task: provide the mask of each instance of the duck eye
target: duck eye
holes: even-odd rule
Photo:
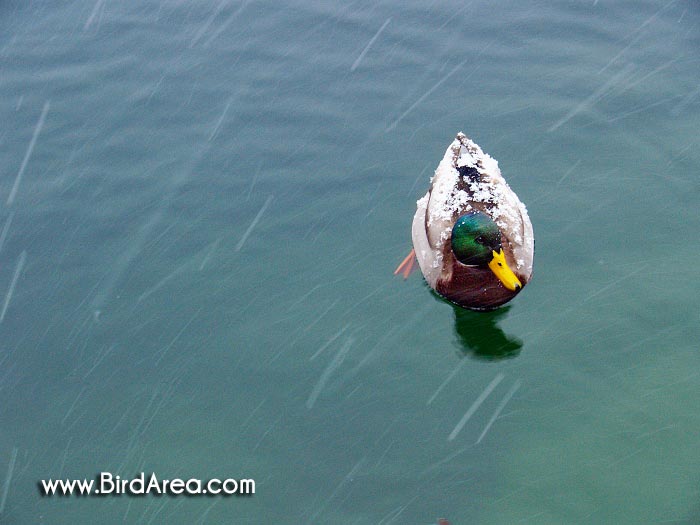
[[[481,236],[479,236],[475,238],[475,242],[479,244],[484,244],[484,238]]]

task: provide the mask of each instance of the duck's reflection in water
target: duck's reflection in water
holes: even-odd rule
[[[455,333],[457,337],[457,345],[464,354],[487,360],[497,360],[516,357],[520,352],[523,342],[517,338],[506,335],[498,325],[499,320],[503,318],[509,310],[511,306],[500,308],[490,312],[475,312],[453,305],[455,320]]]

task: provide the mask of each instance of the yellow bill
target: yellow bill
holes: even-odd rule
[[[507,263],[502,248],[500,252],[492,251],[493,259],[488,264],[489,267],[506,288],[512,291],[516,291],[522,288],[522,284],[517,277],[509,267]]]

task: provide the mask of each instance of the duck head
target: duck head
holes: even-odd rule
[[[474,211],[460,216],[452,229],[451,240],[452,251],[458,262],[466,266],[483,267],[489,268],[505,288],[513,292],[519,291],[522,287],[522,283],[508,265],[503,250],[500,230],[496,223],[486,214],[478,211]]]

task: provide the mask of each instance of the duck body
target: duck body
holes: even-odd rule
[[[505,181],[495,160],[483,152],[479,146],[460,132],[449,146],[432,179],[428,193],[418,201],[412,227],[412,239],[416,258],[426,281],[440,296],[464,308],[483,311],[495,309],[514,298],[530,280],[532,275],[534,248],[533,230],[526,208]]]

